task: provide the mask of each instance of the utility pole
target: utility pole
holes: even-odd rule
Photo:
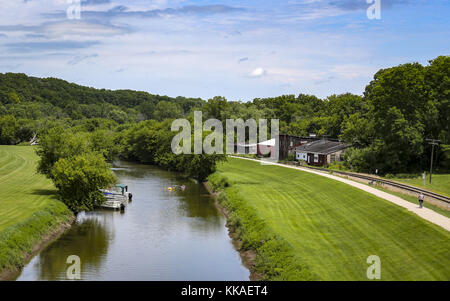
[[[436,145],[438,146],[441,141],[436,139],[427,139],[425,140],[429,142],[427,143],[432,145],[431,159],[430,166],[430,178],[429,182],[431,185],[432,176],[433,160],[434,150],[434,146]]]

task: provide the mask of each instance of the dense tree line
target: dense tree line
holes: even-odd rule
[[[202,154],[198,155],[190,154],[183,154],[177,155],[173,153],[171,148],[172,140],[176,133],[171,131],[172,120],[168,119],[161,122],[150,120],[136,124],[120,132],[117,138],[121,146],[120,156],[125,159],[132,160],[136,160],[143,163],[158,165],[168,170],[181,172],[187,176],[194,178],[200,181],[204,181],[208,176],[214,172],[218,161],[225,160],[225,155],[221,154]],[[192,133],[191,138],[191,153],[192,151],[194,137]],[[207,136],[208,132],[204,132],[202,137]]]
[[[16,144],[28,140],[36,133],[40,136],[46,134],[50,128],[57,126],[83,132],[97,132],[98,140],[121,133],[125,145],[113,141],[103,154],[107,160],[120,154],[126,157],[179,170],[168,158],[154,156],[164,151],[157,152],[153,146],[146,150],[139,141],[155,142],[154,134],[158,131],[171,138],[165,120],[192,116],[193,110],[202,110],[204,119],[215,118],[224,121],[228,118],[280,119],[280,132],[304,137],[313,132],[319,137],[325,136],[340,139],[354,146],[347,151],[345,164],[356,171],[373,172],[376,168],[382,173],[417,172],[425,170],[429,166],[431,150],[426,138],[439,138],[443,144],[437,149],[436,164],[441,171],[450,170],[450,104],[450,57],[442,56],[432,60],[426,67],[415,62],[378,71],[361,96],[348,93],[328,96],[324,99],[304,94],[255,99],[251,102],[229,101],[223,97],[215,97],[206,101],[198,98],[170,97],[128,90],[113,91],[85,87],[52,78],[42,79],[14,73],[0,74],[0,144]]]

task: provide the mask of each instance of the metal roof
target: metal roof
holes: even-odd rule
[[[300,152],[315,153],[327,155],[328,154],[334,153],[349,147],[351,145],[336,141],[324,140],[326,139],[322,140],[315,141],[299,146],[295,148],[295,151]]]

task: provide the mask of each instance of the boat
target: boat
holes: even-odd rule
[[[128,191],[128,186],[121,184],[116,184],[115,186],[109,189],[100,189],[104,196],[105,196],[106,200],[101,206],[102,208],[117,209],[124,210],[126,206],[132,199],[132,193]]]

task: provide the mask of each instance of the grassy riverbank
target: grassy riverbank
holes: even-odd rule
[[[45,241],[50,240],[70,223],[74,217],[71,211],[61,202],[56,198],[56,189],[50,180],[41,175],[36,173],[36,163],[38,158],[33,147],[25,146],[0,146],[0,249],[0,279],[4,279],[9,274],[21,268],[32,253],[36,251]]]
[[[238,159],[229,158],[227,162],[219,165],[217,173],[210,177],[211,185],[216,189],[222,189],[226,192],[219,197],[219,202],[231,212],[229,221],[243,241],[243,247],[256,250],[257,256],[255,270],[264,274],[270,279],[307,280],[311,279],[326,280],[367,280],[366,273],[368,266],[366,260],[369,255],[378,255],[381,260],[381,280],[450,280],[450,259],[447,255],[450,250],[450,234],[445,230],[428,222],[400,207],[358,189],[336,181],[308,173],[276,166],[265,166],[255,162]]]

